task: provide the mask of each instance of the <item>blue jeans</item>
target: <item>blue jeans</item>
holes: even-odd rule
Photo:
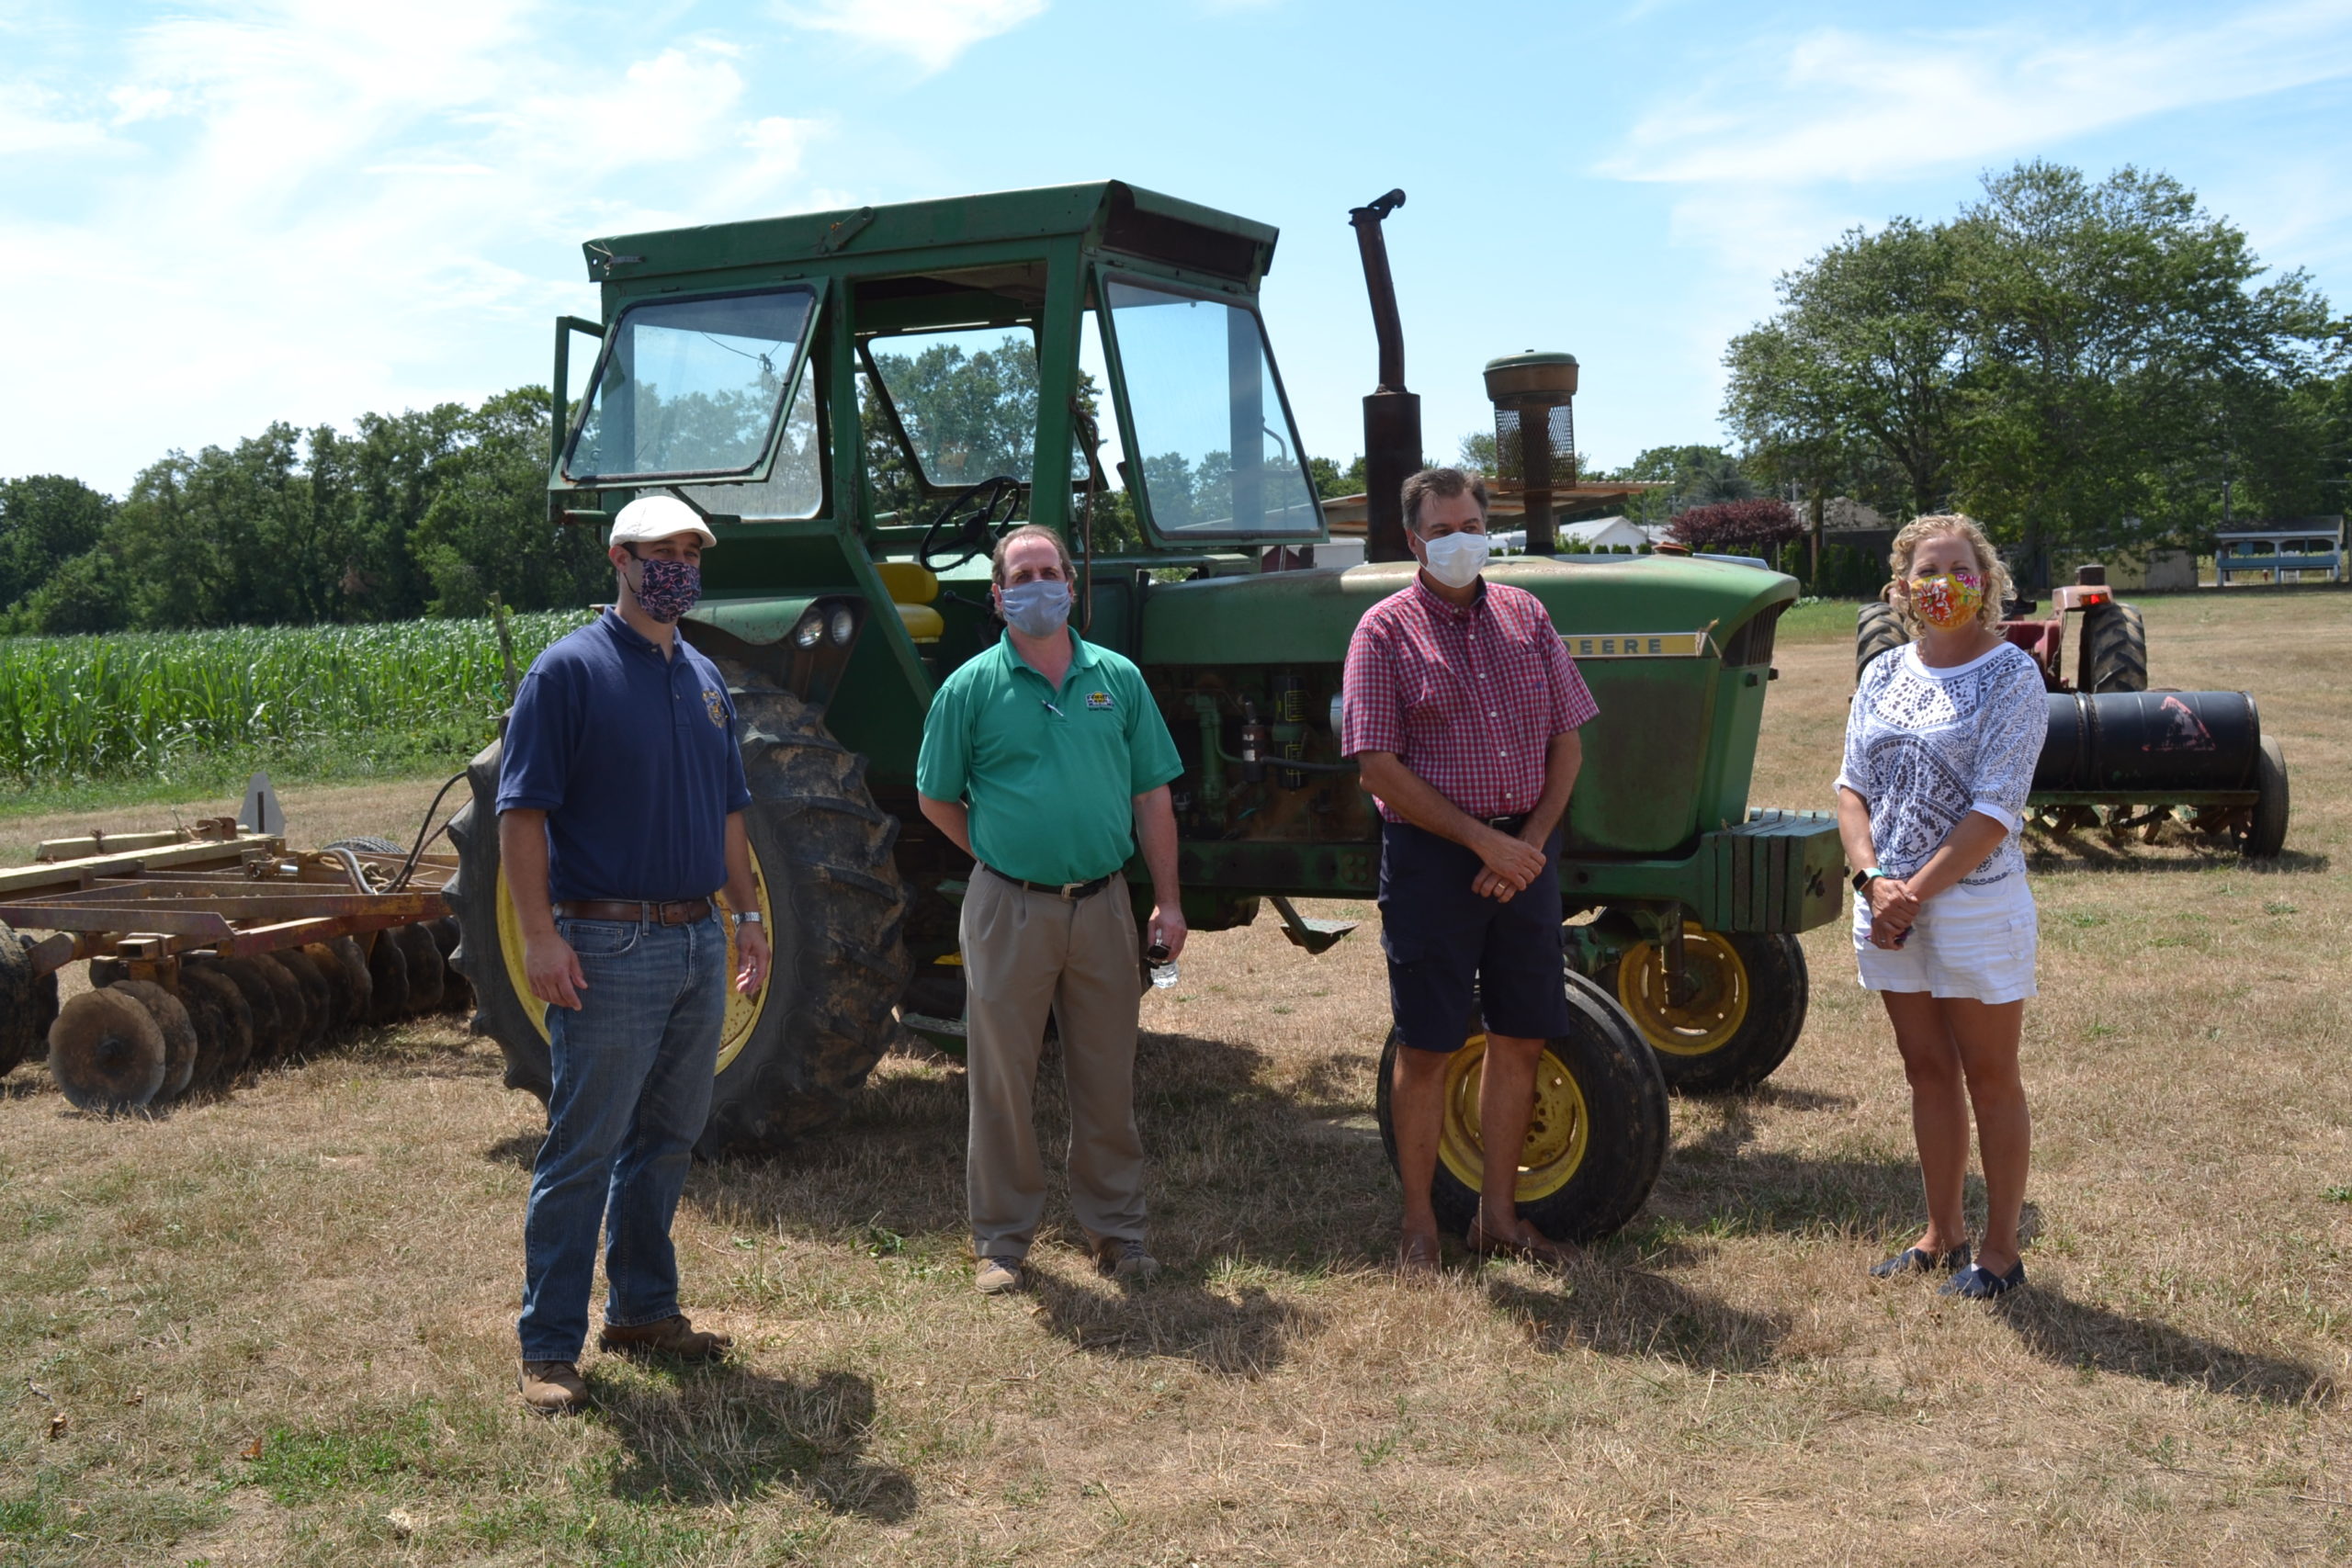
[[[577,955],[587,983],[581,1010],[548,1009],[553,1087],[548,1101],[548,1131],[535,1162],[525,1229],[526,1278],[518,1331],[525,1360],[576,1360],[582,1350],[600,1224],[606,1230],[607,1325],[629,1326],[660,1321],[679,1313],[675,1256],[669,1232],[696,1142],[707,1119],[729,980],[725,932],[715,916],[686,926],[563,919],[557,928]]]

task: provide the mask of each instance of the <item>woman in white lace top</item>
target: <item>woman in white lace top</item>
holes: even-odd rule
[[[2035,995],[2036,914],[2018,836],[2047,723],[2044,687],[2037,663],[1997,632],[2008,576],[1977,525],[1962,515],[1917,518],[1895,537],[1889,600],[1917,639],[1875,660],[1863,671],[1852,704],[1837,792],[1842,840],[1857,888],[1853,932],[1862,985],[1882,994],[1907,1073],[1929,1222],[1917,1243],[1872,1269],[1881,1277],[1939,1268],[1957,1270],[1944,1292],[1981,1299],[2024,1283],[2018,1227],[2030,1161],[2030,1122],[2018,1064],[2024,999]],[[1962,1208],[1972,1106],[1988,1198],[1985,1233],[1973,1258]]]

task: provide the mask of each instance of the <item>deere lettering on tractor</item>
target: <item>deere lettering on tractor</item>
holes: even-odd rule
[[[704,1154],[780,1149],[832,1119],[903,1027],[954,1046],[962,1011],[956,922],[970,864],[916,810],[913,773],[925,709],[941,679],[1001,635],[987,604],[988,551],[1014,519],[1062,532],[1079,563],[1081,633],[1138,662],[1184,756],[1175,790],[1186,919],[1196,931],[1236,928],[1271,909],[1300,947],[1320,953],[1350,928],[1301,917],[1296,898],[1370,899],[1377,888],[1378,818],[1337,741],[1343,659],[1359,616],[1413,576],[1396,491],[1422,455],[1379,225],[1402,193],[1356,211],[1381,342],[1382,388],[1365,401],[1372,512],[1368,561],[1343,570],[1311,564],[1326,526],[1258,308],[1277,231],[1273,228],[1112,181],[600,239],[584,247],[603,316],[557,327],[551,513],[594,526],[636,493],[671,491],[707,513],[721,543],[705,558],[705,598],[681,629],[727,671],[742,718],[762,900],[778,960],[764,992],[731,1004]],[[1504,479],[1528,498],[1531,553],[1488,568],[1544,602],[1599,700],[1561,861],[1575,1033],[1550,1043],[1519,1189],[1523,1213],[1552,1235],[1590,1237],[1620,1226],[1646,1198],[1668,1142],[1668,1088],[1727,1089],[1757,1082],[1786,1055],[1804,1019],[1807,977],[1793,935],[1842,909],[1841,853],[1826,815],[1749,811],[1747,795],[1778,618],[1797,592],[1787,576],[1706,559],[1573,562],[1552,555],[1551,491],[1574,479],[1565,427],[1576,362],[1562,355],[1501,360],[1488,379],[1510,440]],[[472,764],[473,803],[457,818],[458,953],[515,1087],[548,1091],[545,1014],[526,987],[491,817],[501,753],[493,745]],[[1441,1213],[1466,1220],[1479,1178],[1477,1049],[1455,1056],[1440,1179]],[[576,412],[562,406],[576,343],[596,356]]]

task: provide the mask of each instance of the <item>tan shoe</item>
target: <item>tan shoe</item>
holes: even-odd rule
[[[1023,1259],[1008,1257],[980,1258],[976,1268],[975,1289],[981,1293],[992,1295],[1009,1293],[1019,1290],[1023,1286],[1024,1270]]]
[[[731,1346],[731,1337],[722,1333],[695,1330],[686,1316],[678,1314],[649,1324],[633,1325],[606,1325],[599,1335],[598,1348],[609,1352],[654,1354],[688,1361],[702,1361],[720,1359]]]
[[[589,1393],[573,1362],[524,1360],[517,1382],[525,1404],[536,1414],[551,1416],[570,1413],[589,1403]]]
[[[1140,1239],[1102,1236],[1090,1238],[1090,1253],[1098,1273],[1114,1280],[1123,1286],[1138,1287],[1150,1283],[1161,1268]]]

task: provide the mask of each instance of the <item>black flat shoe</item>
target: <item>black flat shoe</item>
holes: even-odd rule
[[[1970,1244],[1962,1242],[1939,1257],[1918,1247],[1911,1247],[1871,1267],[1869,1272],[1874,1278],[1890,1278],[1907,1273],[1969,1269],[1972,1257]]]
[[[2027,1278],[2021,1258],[2006,1275],[1996,1275],[1980,1266],[1971,1266],[1939,1289],[1939,1294],[1978,1300],[1989,1299],[2022,1286]]]

